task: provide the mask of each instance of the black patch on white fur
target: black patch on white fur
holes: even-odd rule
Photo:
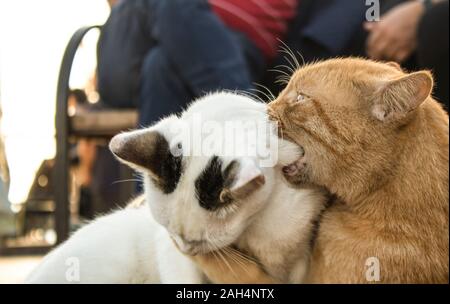
[[[153,171],[157,176],[157,178],[153,179],[156,185],[160,188],[163,193],[168,194],[173,193],[177,186],[181,176],[182,172],[182,156],[175,156],[171,153],[169,145],[166,139],[161,135],[158,139],[158,144],[157,155],[154,155],[152,162]]]
[[[223,161],[218,157],[214,155],[210,160],[205,168],[198,178],[196,179],[195,184],[196,195],[200,205],[203,208],[210,211],[215,211],[226,203],[220,201],[220,195],[223,189],[230,186],[234,180],[233,176],[233,172],[236,167],[237,163],[233,162],[222,172]]]

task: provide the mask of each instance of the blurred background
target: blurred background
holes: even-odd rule
[[[54,159],[55,153],[55,106],[57,81],[63,52],[67,45],[69,39],[76,29],[84,25],[103,24],[108,17],[109,7],[106,1],[79,0],[73,1],[2,1],[0,3],[0,102],[2,114],[0,129],[2,140],[0,147],[0,164],[2,181],[0,185],[0,250],[6,246],[5,239],[17,242],[10,247],[34,246],[38,243],[54,244],[55,240],[54,231],[44,226],[25,231],[25,209],[33,185],[40,187],[44,192],[50,181],[51,176],[36,174],[42,166],[44,161]],[[71,86],[84,89],[94,74],[96,65],[95,52],[97,36],[87,38],[77,58],[78,62],[72,73]],[[19,279],[23,274],[17,264],[9,264],[0,257],[0,283],[15,281],[15,271]],[[18,237],[30,234],[32,230],[37,236],[26,244],[20,246]],[[43,200],[51,198],[41,194]]]
[[[415,0],[383,0],[367,5],[366,1],[326,0],[61,0],[0,0],[0,283],[19,283],[51,248],[63,241],[86,221],[121,206],[140,191],[139,178],[117,162],[107,149],[108,140],[120,131],[150,125],[164,116],[179,112],[192,100],[210,91],[225,90],[245,91],[264,101],[269,101],[282,90],[293,71],[304,63],[340,56],[359,56],[384,61],[395,61],[407,70],[431,69],[436,77],[435,97],[448,109],[448,51],[448,0],[423,1]]]

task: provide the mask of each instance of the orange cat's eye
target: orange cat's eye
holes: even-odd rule
[[[298,93],[296,101],[300,103],[303,102],[307,101],[309,98],[309,97],[302,93]]]

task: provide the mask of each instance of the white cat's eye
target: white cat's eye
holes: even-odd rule
[[[302,93],[298,93],[296,101],[299,103],[304,102],[309,99],[309,97]]]
[[[181,143],[176,144],[178,145],[173,146],[173,148],[171,148],[171,152],[174,157],[181,157],[183,154],[183,147]]]

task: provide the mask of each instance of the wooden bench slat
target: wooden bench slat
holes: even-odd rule
[[[69,118],[71,133],[75,135],[92,136],[112,136],[120,132],[136,128],[138,121],[138,112],[135,110],[125,110],[121,109],[117,110],[109,110],[102,110],[89,112],[89,111],[79,112]]]

